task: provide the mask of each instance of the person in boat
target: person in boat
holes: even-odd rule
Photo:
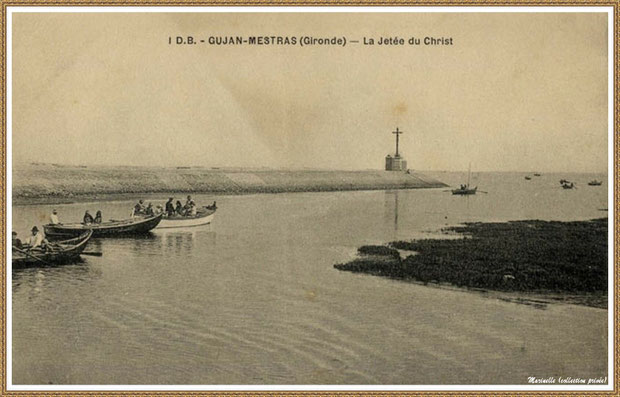
[[[50,216],[50,224],[54,225],[58,225],[60,224],[56,209],[55,208],[52,212],[52,213]]]
[[[94,223],[98,224],[102,223],[102,212],[99,210],[98,210],[95,217],[94,222]]]
[[[189,209],[185,211],[185,215],[188,216],[196,216],[197,212],[197,210],[195,204],[190,204],[190,205]]]
[[[189,196],[188,194],[186,202],[183,208],[184,208],[185,212],[186,215],[190,215],[192,211],[192,208],[195,207],[195,203],[192,199],[190,194]]]
[[[17,233],[14,230],[12,233],[12,246],[17,248],[20,249],[21,249],[23,245],[21,241],[18,237]]]
[[[134,215],[141,215],[145,214],[145,211],[144,200],[140,199],[138,203],[134,206]]]
[[[38,229],[35,225],[32,229],[32,234],[27,242],[31,249],[39,247],[46,248],[49,243],[48,242],[43,234]]]
[[[176,204],[175,213],[176,215],[183,216],[185,215],[185,208],[184,208],[179,200],[177,200]]]
[[[165,211],[167,214],[167,216],[174,216],[175,212],[175,209],[173,201],[173,197],[170,197],[168,201],[166,202],[165,207]]]
[[[91,224],[95,221],[94,220],[92,216],[87,209],[83,218],[83,223],[86,224]]]
[[[145,214],[148,216],[154,216],[155,214],[155,212],[152,203],[149,202],[145,210]]]
[[[209,210],[215,210],[217,209],[216,202],[215,200],[212,205],[206,206],[205,208]]]

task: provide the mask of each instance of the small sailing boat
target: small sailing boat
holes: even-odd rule
[[[471,167],[471,163],[469,166],[468,175],[468,180],[466,185],[461,185],[458,189],[454,189],[451,191],[453,195],[475,195],[477,190],[477,186],[473,188],[470,188]]]

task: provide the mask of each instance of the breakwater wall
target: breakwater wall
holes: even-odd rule
[[[416,172],[394,172],[374,170],[354,171],[308,170],[288,170],[185,167],[170,168],[158,167],[100,167],[68,166],[44,164],[27,165],[13,169],[12,194],[15,205],[35,201],[70,201],[114,195],[164,193],[198,193],[233,194],[365,190],[404,189],[445,187],[444,183]]]

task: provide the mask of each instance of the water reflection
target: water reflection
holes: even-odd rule
[[[399,220],[399,191],[385,191],[384,204],[384,224],[388,225],[392,225],[393,238],[396,238],[398,232]]]
[[[60,279],[69,280],[73,282],[91,282],[101,277],[101,271],[93,268],[87,259],[82,258],[70,264],[45,267],[32,267],[16,269],[12,270],[12,284],[14,292],[18,292],[21,287],[34,288],[39,290],[54,286]]]

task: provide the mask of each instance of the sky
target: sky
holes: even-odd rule
[[[464,170],[489,171],[604,172],[607,168],[608,127],[607,122],[607,14],[597,13],[105,13],[18,13],[13,15],[13,163],[38,162],[83,165],[183,166],[357,169],[382,169],[385,155],[394,152],[394,128],[401,129],[400,150],[413,170]],[[258,46],[170,45],[168,39],[188,35],[199,39],[226,36],[344,37],[361,43],[342,46]],[[452,37],[453,46],[363,46],[363,38],[396,37]]]

